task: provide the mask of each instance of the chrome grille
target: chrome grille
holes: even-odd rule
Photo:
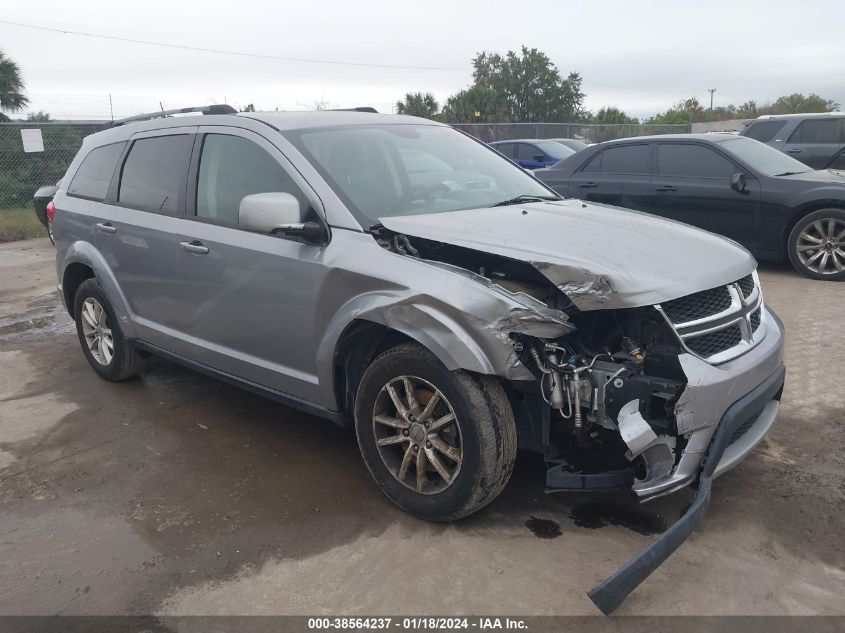
[[[675,332],[686,351],[713,364],[724,362],[742,354],[758,343],[764,335],[762,294],[759,288],[759,281],[755,272],[732,283],[675,299],[656,306]]]

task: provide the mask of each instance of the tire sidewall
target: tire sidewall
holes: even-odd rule
[[[366,465],[377,484],[390,499],[404,510],[416,516],[430,520],[448,520],[457,515],[461,515],[473,497],[475,489],[481,484],[479,477],[481,470],[481,438],[477,428],[478,421],[472,410],[456,376],[432,357],[403,355],[381,357],[374,362],[362,377],[355,402],[355,425],[359,446]],[[461,467],[456,479],[448,488],[437,494],[419,494],[400,483],[386,467],[376,446],[373,425],[373,410],[376,398],[382,387],[390,381],[400,375],[414,376],[426,380],[442,393],[452,407],[460,429],[463,454]]]
[[[120,376],[120,368],[125,364],[126,348],[126,343],[111,305],[96,278],[90,278],[82,283],[76,293],[74,301],[74,316],[78,338],[84,354],[93,370],[102,377],[108,380],[118,380]],[[85,340],[82,324],[82,305],[89,296],[96,299],[106,312],[109,326],[112,332],[112,337],[114,345],[114,352],[111,361],[108,365],[102,365],[92,355]]]
[[[829,218],[833,218],[845,222],[845,210],[834,208],[820,209],[805,216],[798,221],[790,233],[788,241],[788,256],[793,267],[802,274],[813,279],[825,281],[839,281],[845,279],[845,271],[836,274],[822,275],[809,269],[803,264],[798,256],[796,249],[800,233],[809,225],[816,221]]]

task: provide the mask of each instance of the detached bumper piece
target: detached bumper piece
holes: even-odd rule
[[[734,434],[747,420],[756,414],[770,401],[779,398],[784,384],[785,368],[782,366],[756,388],[731,406],[724,414],[714,434],[700,470],[697,491],[692,503],[684,515],[666,531],[605,581],[589,592],[588,596],[605,615],[612,613],[627,597],[689,537],[702,520],[709,504],[714,473]]]

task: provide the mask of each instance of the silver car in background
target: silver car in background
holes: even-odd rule
[[[693,531],[709,501],[711,479],[735,465],[759,443],[775,419],[784,378],[782,323],[764,304],[753,256],[729,240],[672,221],[560,197],[496,151],[452,128],[419,118],[350,111],[244,113],[213,105],[189,115],[123,123],[87,138],[54,197],[59,292],[75,320],[82,349],[93,370],[107,380],[122,380],[139,373],[148,354],[157,354],[356,430],[360,452],[375,482],[391,501],[418,517],[445,522],[467,516],[494,500],[510,477],[518,448],[542,453],[547,464],[546,485],[549,490],[631,489],[644,500],[696,483],[696,499],[683,517],[641,555],[589,594],[602,611],[610,612]]]

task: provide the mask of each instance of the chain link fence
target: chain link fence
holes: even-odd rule
[[[27,207],[31,204],[33,193],[42,186],[54,183],[62,177],[86,136],[104,129],[109,125],[109,121],[61,122],[0,122],[0,209]],[[654,125],[555,123],[479,123],[475,124],[453,124],[454,127],[486,142],[519,138],[574,138],[589,143],[640,135],[683,133],[691,131],[688,125]]]
[[[110,122],[89,121],[80,123],[46,122],[0,122],[0,209],[31,207],[34,192],[42,186],[56,183],[61,178],[80,147],[84,137],[105,128]]]
[[[485,142],[527,138],[545,139],[556,138],[568,138],[575,139],[588,143],[595,143],[622,138],[650,135],[686,133],[690,132],[690,126],[686,124],[653,125],[649,124],[595,124],[573,123],[476,123],[472,124],[451,124],[455,128],[461,130]]]

